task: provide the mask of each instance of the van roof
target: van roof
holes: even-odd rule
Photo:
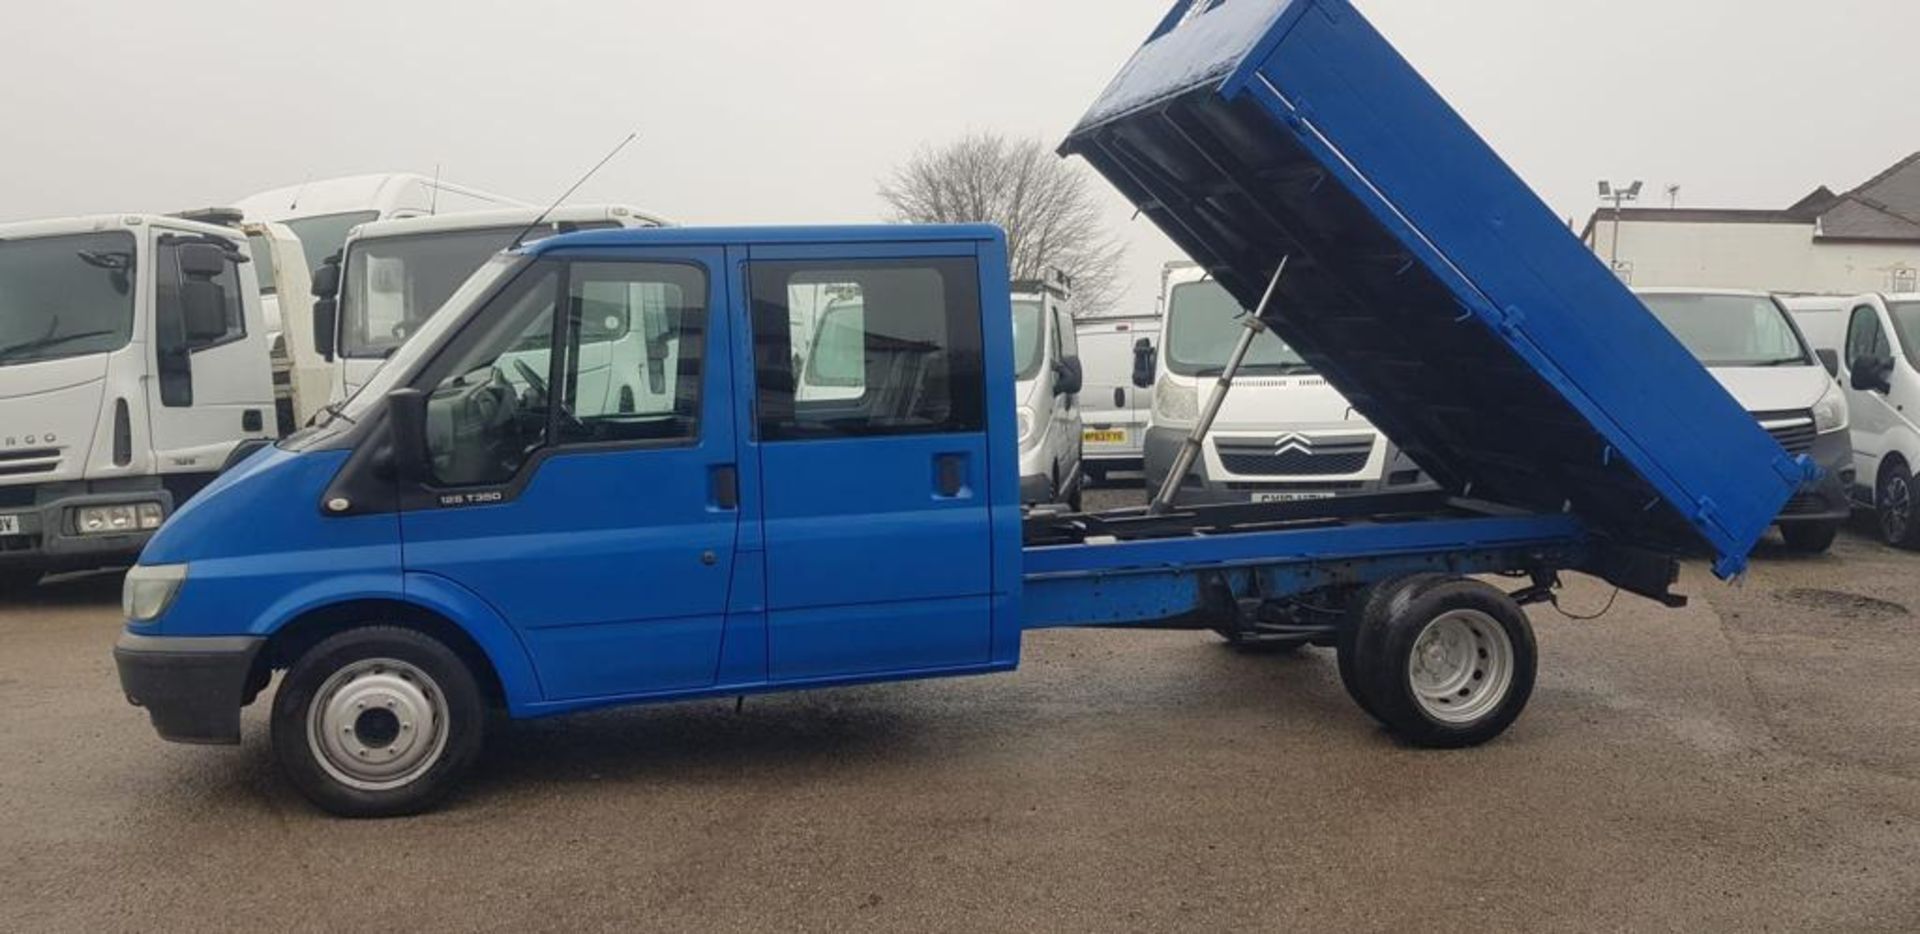
[[[1288,267],[1266,321],[1365,415],[1453,493],[1535,512],[1573,511],[1599,537],[1662,550],[1710,550],[1722,577],[1736,575],[1812,466],[1788,455],[1347,0],[1180,0],[1061,147],[1084,158],[1248,308],[1259,305],[1283,259]]]
[[[394,189],[410,184],[434,185],[444,190],[486,199],[506,205],[524,205],[521,201],[415,173],[376,173],[310,181],[257,193],[240,200],[233,206],[244,211],[248,220],[281,220],[320,216],[369,209]]]
[[[1730,288],[1657,287],[1636,287],[1631,290],[1637,295],[1646,296],[1681,295],[1719,296],[1753,298],[1773,298],[1773,293],[1761,290]]]
[[[126,214],[102,214],[28,220],[0,224],[0,239],[20,239],[101,232],[119,229],[130,230],[148,226],[194,234],[216,236],[235,243],[244,242],[245,236],[240,230],[165,215],[130,213]]]
[[[456,213],[424,217],[369,222],[355,228],[349,236],[353,241],[432,233],[532,225],[545,211],[539,208],[512,208],[508,209]],[[581,205],[560,207],[546,214],[546,222],[562,224],[615,220],[643,226],[670,226],[670,221],[625,205]]]
[[[520,253],[536,257],[559,251],[615,247],[675,246],[722,246],[746,244],[785,245],[971,241],[1005,243],[1002,229],[989,225],[851,225],[845,226],[687,227],[634,228],[587,231],[548,238],[522,247]]]

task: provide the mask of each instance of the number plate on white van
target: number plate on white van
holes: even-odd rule
[[[1337,494],[1326,492],[1271,492],[1267,493],[1254,493],[1253,502],[1257,504],[1288,503],[1326,500],[1335,498]]]
[[[1084,432],[1083,441],[1090,444],[1125,444],[1128,439],[1127,431],[1123,430],[1088,430]]]
[[[0,535],[21,535],[21,524],[20,517],[16,515],[0,515]]]

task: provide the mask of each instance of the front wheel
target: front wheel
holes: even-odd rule
[[[1789,549],[1799,553],[1814,555],[1826,553],[1830,550],[1837,539],[1841,526],[1838,521],[1830,522],[1800,522],[1781,525],[1782,535]]]
[[[1537,648],[1529,620],[1517,603],[1496,588],[1472,580],[1417,578],[1376,596],[1358,620],[1357,633],[1343,648],[1349,652],[1355,691],[1365,707],[1396,736],[1413,745],[1431,748],[1459,748],[1481,745],[1501,735],[1517,720],[1530,699],[1536,678]]]
[[[375,627],[346,631],[322,641],[292,665],[274,701],[271,724],[274,753],[282,772],[313,804],[337,816],[360,818],[392,817],[420,813],[438,803],[472,767],[483,741],[487,707],[472,672],[460,657],[437,640],[409,629]]]
[[[1916,514],[1915,480],[1909,468],[1905,464],[1897,462],[1890,463],[1883,471],[1876,492],[1876,513],[1883,538],[1888,544],[1905,549],[1920,549],[1920,515]]]

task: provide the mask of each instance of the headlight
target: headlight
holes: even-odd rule
[[[1813,408],[1817,432],[1823,434],[1847,430],[1850,426],[1850,410],[1844,394],[1830,387],[1827,392]]]
[[[1190,425],[1199,419],[1199,392],[1197,387],[1180,384],[1163,377],[1155,388],[1154,405],[1154,417],[1156,421],[1171,425]]]
[[[154,621],[166,612],[177,596],[187,577],[188,565],[137,566],[128,572],[123,585],[123,611],[130,622],[145,623]]]
[[[1018,410],[1018,439],[1022,448],[1026,448],[1033,439],[1036,422],[1035,414],[1032,409],[1021,406]]]
[[[159,503],[150,502],[146,503],[82,507],[76,510],[76,532],[85,535],[124,534],[140,531],[150,531],[160,529],[164,519],[164,511]]]

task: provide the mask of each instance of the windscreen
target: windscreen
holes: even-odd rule
[[[0,367],[111,352],[127,345],[132,334],[135,272],[135,241],[128,232],[112,232],[0,241]]]
[[[1015,342],[1015,356],[1017,380],[1024,381],[1032,379],[1038,374],[1043,357],[1044,341],[1042,335],[1042,326],[1044,310],[1042,303],[1037,301],[1016,301],[1012,304]]]
[[[380,216],[377,212],[363,211],[303,218],[283,222],[299,239],[309,270],[318,270],[326,258],[341,251],[349,234],[354,227],[377,220]]]
[[[1769,297],[1755,296],[1678,294],[1641,295],[1648,308],[1705,366],[1726,368],[1749,367],[1809,366],[1814,363],[1785,311]]]
[[[1243,307],[1216,281],[1181,284],[1172,289],[1164,325],[1167,368],[1183,376],[1220,376],[1245,331]],[[1270,330],[1257,336],[1243,364],[1242,373],[1258,375],[1287,375],[1313,372],[1303,357]]]

